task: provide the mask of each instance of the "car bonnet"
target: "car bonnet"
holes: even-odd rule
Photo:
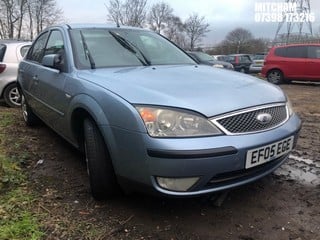
[[[78,77],[98,85],[120,96],[132,104],[164,106],[193,110],[209,117],[232,111],[249,107],[278,102],[285,102],[286,98],[281,89],[262,80],[243,74],[222,69],[218,69],[207,66],[184,65],[182,66],[177,65],[175,66],[155,66],[139,67],[117,68],[109,68],[89,70],[79,70]]]

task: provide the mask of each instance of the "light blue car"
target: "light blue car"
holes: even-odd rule
[[[135,28],[100,25],[61,25],[48,28],[37,37],[24,60],[19,65],[18,86],[22,96],[22,114],[27,125],[34,125],[40,119],[65,139],[85,153],[92,194],[97,200],[114,195],[121,189],[127,192],[134,191],[144,191],[172,196],[191,196],[210,193],[239,186],[256,180],[272,172],[284,162],[295,145],[301,125],[299,117],[293,112],[288,99],[281,89],[264,81],[239,73],[197,64],[182,50],[161,36],[151,31]]]

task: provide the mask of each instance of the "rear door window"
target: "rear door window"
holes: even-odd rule
[[[33,44],[32,49],[28,52],[27,59],[36,62],[41,63],[42,59],[44,55],[44,51],[46,43],[48,36],[48,32],[46,32],[44,33],[36,39],[35,43]]]
[[[320,59],[320,46],[308,46],[308,58],[315,59]]]
[[[287,47],[286,54],[287,57],[290,58],[307,58],[307,47],[305,46],[294,46],[290,47]]]
[[[24,57],[29,49],[30,47],[30,45],[25,46],[21,47],[20,52],[21,56]]]
[[[225,60],[229,62],[235,62],[236,61],[236,57],[234,56],[227,56]]]
[[[275,51],[275,55],[278,56],[282,57],[286,57],[286,48],[282,47],[278,48],[276,48]]]
[[[251,60],[249,56],[241,56],[240,58],[240,62],[243,63],[251,63]]]

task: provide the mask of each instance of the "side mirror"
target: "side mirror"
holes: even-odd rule
[[[42,60],[42,65],[48,67],[56,69],[60,71],[61,71],[62,67],[62,56],[59,54],[47,54],[49,55],[45,55]]]

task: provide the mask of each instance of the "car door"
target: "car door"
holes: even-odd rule
[[[44,49],[49,35],[49,31],[43,33],[36,39],[26,57],[26,59],[21,62],[19,68],[19,77],[24,81],[21,81],[23,92],[26,99],[28,103],[37,115],[41,114],[38,110],[41,105],[39,101],[39,94],[40,96],[39,87],[39,78],[38,80],[37,75],[42,60],[43,54]]]
[[[39,81],[38,88],[38,94],[37,96],[41,106],[39,108],[40,113],[44,118],[47,124],[59,132],[63,128],[66,110],[70,101],[70,97],[66,94],[64,90],[67,77],[67,63],[65,49],[65,42],[63,34],[60,30],[56,29],[51,31],[46,45],[44,50],[43,55],[44,56],[52,54],[58,54],[62,60],[61,59],[62,64],[59,70],[41,65],[38,70],[35,77]]]
[[[306,77],[306,66],[307,54],[307,50],[306,46],[289,46],[291,47],[287,47],[286,51],[285,66],[285,76],[293,79],[302,79]]]
[[[320,82],[320,70],[319,72],[320,64],[320,46],[309,46],[307,47],[308,51],[308,58],[306,61],[306,73],[307,77],[313,80],[319,80]]]
[[[240,61],[239,59],[240,65],[246,70],[244,71],[248,72],[249,68],[252,63],[252,62],[249,56],[245,55],[239,57]]]

